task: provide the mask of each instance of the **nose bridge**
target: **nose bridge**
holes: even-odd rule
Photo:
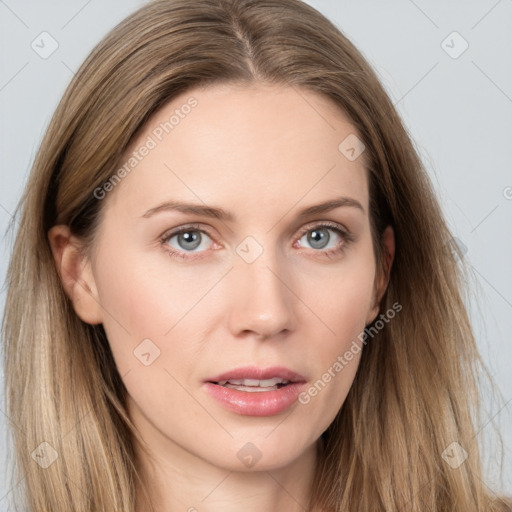
[[[236,248],[233,273],[231,277],[234,283],[232,290],[232,310],[230,316],[231,328],[235,333],[249,330],[265,337],[269,337],[279,333],[284,329],[292,330],[295,326],[294,305],[294,296],[290,289],[293,284],[289,283],[291,273],[284,268],[285,263],[279,254],[275,244],[270,242],[271,237],[266,237],[264,243],[249,235]]]

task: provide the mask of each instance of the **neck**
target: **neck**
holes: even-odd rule
[[[140,486],[137,486],[137,501],[136,512],[171,512],[175,511],[192,512],[254,512],[269,511],[305,512],[308,507],[317,458],[316,445],[312,445],[296,459],[283,467],[265,471],[250,470],[241,472],[215,466],[174,444],[164,451],[159,449],[158,453],[142,451],[136,442],[136,451],[139,471],[145,488],[151,499],[151,505],[147,500]]]

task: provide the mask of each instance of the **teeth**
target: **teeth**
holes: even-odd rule
[[[243,386],[238,386],[230,385],[229,383],[224,386],[225,387],[241,391],[250,392],[265,392],[277,390],[279,389],[278,386],[266,387]]]
[[[280,378],[271,378],[273,379],[268,379],[259,381],[259,386],[262,387],[267,387],[274,386],[277,384],[284,383],[282,384],[289,382],[285,380]]]
[[[288,384],[289,381],[281,378],[274,378],[262,380],[254,379],[234,379],[219,381],[218,384],[224,386],[227,384],[231,385],[230,387],[237,389],[236,386],[240,387],[267,388],[271,388],[276,387],[277,384]]]

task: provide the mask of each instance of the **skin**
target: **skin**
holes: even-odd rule
[[[127,157],[145,142],[154,129],[193,95],[199,103],[104,199],[105,214],[89,258],[78,257],[79,242],[64,225],[54,226],[48,234],[61,279],[78,315],[85,322],[104,325],[118,369],[128,390],[128,410],[154,460],[137,446],[138,462],[157,510],[219,511],[304,510],[309,497],[318,440],[336,416],[352,384],[360,359],[361,351],[307,404],[295,403],[291,408],[270,417],[246,416],[227,410],[203,390],[203,379],[240,366],[285,366],[303,375],[311,385],[347,351],[363,328],[377,316],[394,254],[394,236],[390,227],[384,232],[385,272],[377,272],[370,230],[368,184],[363,155],[351,162],[337,149],[341,141],[357,131],[346,116],[326,98],[305,90],[259,84],[250,87],[218,86],[186,92],[158,110],[126,152]],[[236,216],[232,222],[174,211],[165,211],[148,218],[140,217],[148,210],[170,199],[221,207]],[[358,201],[364,209],[346,206],[299,220],[299,210],[342,195]],[[195,249],[176,236],[162,244],[159,239],[165,232],[191,223],[198,224],[203,242]],[[324,220],[352,233],[353,241],[346,241],[331,228],[321,232],[331,240],[321,249],[307,235]],[[148,367],[134,356],[134,350],[148,337],[161,353]],[[264,250],[251,264],[244,260],[235,250],[250,235]],[[262,456],[252,468],[246,467],[236,455],[250,441]],[[168,255],[166,247],[185,254],[185,260]],[[141,498],[136,510],[149,510]],[[325,252],[341,248],[326,258]]]

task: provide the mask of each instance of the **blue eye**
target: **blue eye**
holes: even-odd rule
[[[201,243],[202,237],[199,231],[186,231],[177,234],[170,238],[178,237],[177,238],[178,243],[182,249],[189,250],[193,250],[197,248]]]
[[[313,230],[309,230],[302,238],[305,236],[307,237],[307,242],[312,245],[313,248],[318,249],[324,249],[330,240],[331,238],[329,231],[333,231],[324,227],[314,228]]]
[[[204,257],[207,252],[209,238],[211,246],[212,240],[208,233],[198,225],[188,225],[171,232],[165,233],[160,240],[162,246],[171,256],[185,260],[191,260]],[[352,235],[334,223],[326,222],[306,228],[302,232],[298,240],[300,248],[309,245],[313,250],[315,256],[330,258],[339,253],[342,253],[346,245],[353,240]],[[169,243],[175,239],[174,244]],[[306,242],[301,241],[306,237]]]
[[[168,243],[175,239],[178,247],[174,246],[174,250],[168,250],[173,254],[179,253],[179,251],[184,251],[188,253],[193,252],[201,252],[195,250],[201,247],[204,237],[210,238],[206,232],[193,226],[188,226],[169,234],[164,235],[164,237],[161,241],[169,247]]]
[[[326,223],[307,228],[303,231],[299,240],[301,247],[304,247],[304,243],[302,239],[306,238],[306,243],[310,245],[314,250],[322,256],[330,257],[343,251],[345,245],[352,241],[352,238],[350,234],[344,230],[340,229],[337,224]],[[329,248],[328,244],[334,238],[333,244]],[[334,236],[330,234],[334,232]]]

